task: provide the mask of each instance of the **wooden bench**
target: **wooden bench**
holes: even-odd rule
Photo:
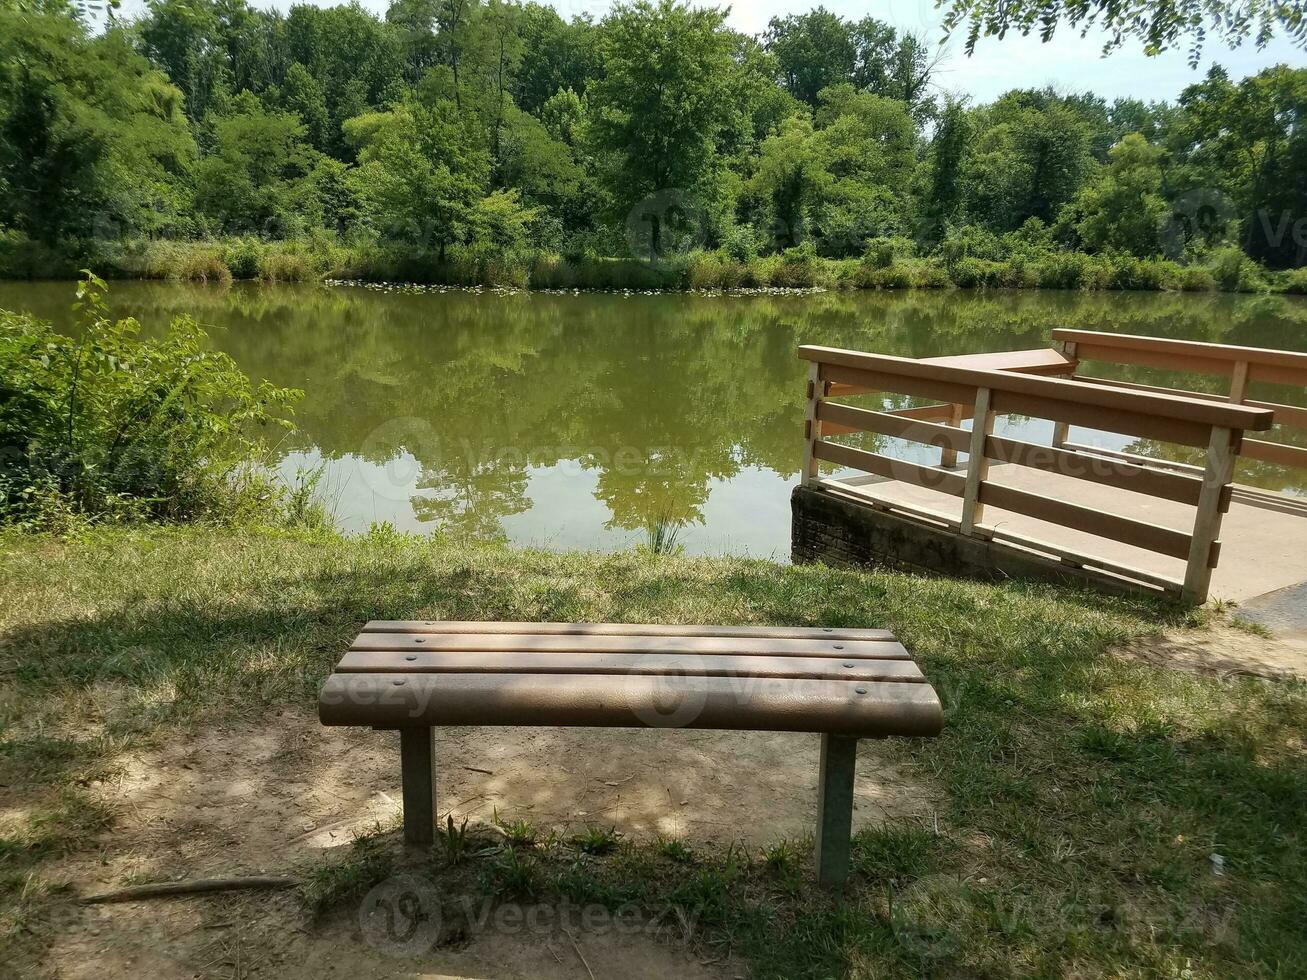
[[[436,815],[433,727],[442,726],[676,727],[706,729],[812,732],[821,736],[816,847],[818,880],[836,886],[847,878],[852,814],[854,769],[858,737],[935,736],[943,724],[939,698],[901,644],[888,631],[868,629],[535,623],[376,621],[368,623],[321,689],[319,711],[322,724],[399,730],[405,841],[422,846],[433,842]]]

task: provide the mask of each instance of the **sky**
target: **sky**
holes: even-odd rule
[[[1174,99],[1185,86],[1201,79],[1210,64],[1219,62],[1236,80],[1281,62],[1298,67],[1307,65],[1307,52],[1278,37],[1260,52],[1250,43],[1231,51],[1215,37],[1209,39],[1201,66],[1191,69],[1182,50],[1147,58],[1139,44],[1130,42],[1106,58],[1101,55],[1104,34],[1094,32],[1082,39],[1077,31],[1062,28],[1047,45],[1035,37],[1011,36],[1005,39],[983,38],[971,58],[964,54],[962,36],[946,45],[935,77],[939,91],[970,95],[975,104],[990,101],[1011,88],[1052,86],[1065,91],[1090,90],[1106,98],[1133,97],[1149,101]],[[823,0],[824,7],[848,19],[859,19],[870,14],[902,30],[925,34],[932,41],[942,38],[941,14],[932,0]],[[816,7],[816,0],[741,0],[732,5],[728,23],[734,28],[750,34],[762,33],[771,18]],[[612,6],[612,0],[552,0],[552,5],[565,17],[586,13],[598,20]],[[144,0],[124,0],[121,13],[130,17],[144,9]],[[250,0],[255,6],[288,9],[293,0]],[[363,6],[383,14],[389,0],[361,0]],[[307,0],[320,6],[330,6],[345,0]]]

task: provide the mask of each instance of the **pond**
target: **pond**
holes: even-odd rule
[[[623,549],[645,541],[650,523],[682,524],[678,540],[691,553],[749,554],[786,560],[789,549],[789,494],[799,472],[806,364],[794,356],[800,342],[916,357],[1046,346],[1051,327],[1066,326],[1299,350],[1307,349],[1307,300],[1280,296],[962,291],[741,296],[429,292],[322,285],[217,287],[167,283],[114,283],[110,293],[113,310],[157,329],[179,312],[194,315],[249,374],[306,391],[297,413],[299,431],[278,447],[276,466],[289,481],[321,469],[318,490],[348,532],[386,521],[398,529],[482,536],[551,548]],[[73,289],[70,283],[0,283],[0,308],[25,309],[64,324]],[[1240,481],[1303,493],[1307,474],[1242,461]],[[1097,374],[1175,384],[1156,372],[1094,365]],[[1304,392],[1252,390],[1251,396],[1303,405]],[[1015,418],[1003,430],[1047,441],[1048,432]],[[1184,384],[1220,392],[1220,378],[1190,379]]]

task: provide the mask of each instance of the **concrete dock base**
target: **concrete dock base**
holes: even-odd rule
[[[1001,542],[963,536],[946,524],[871,506],[865,501],[822,486],[796,486],[791,497],[792,518],[791,555],[795,563],[819,561],[836,567],[882,566],[993,580],[1020,578],[1069,584],[1084,583],[1117,594],[1160,592],[1156,588],[1087,567],[1066,565],[1054,559]]]

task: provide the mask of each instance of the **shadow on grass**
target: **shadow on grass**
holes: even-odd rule
[[[136,579],[113,586],[87,616],[28,620],[7,631],[0,654],[21,698],[40,699],[111,687],[128,707],[124,723],[142,731],[206,708],[251,713],[285,703],[311,706],[319,684],[365,620],[377,618],[789,623],[892,628],[918,658],[947,705],[943,736],[911,747],[911,757],[948,790],[939,831],[902,828],[859,838],[856,885],[843,903],[768,893],[766,901],[688,877],[679,885],[712,898],[716,927],[737,940],[759,976],[821,976],[847,972],[974,975],[1173,972],[1189,960],[1215,975],[1294,973],[1307,959],[1307,858],[1300,824],[1307,809],[1307,768],[1302,741],[1307,695],[1303,684],[1200,678],[1113,657],[1110,645],[1186,619],[1186,613],[1143,600],[1110,599],[1050,586],[993,586],[891,573],[859,574],[749,562],[498,552],[458,555],[407,545],[381,550],[359,542],[271,546],[257,541],[206,566],[200,549],[144,568]],[[10,732],[5,764],[32,782],[77,778],[98,750],[38,742],[50,734]],[[353,763],[345,756],[314,778],[323,786],[350,779]],[[256,557],[272,550],[285,570],[270,578]]]

